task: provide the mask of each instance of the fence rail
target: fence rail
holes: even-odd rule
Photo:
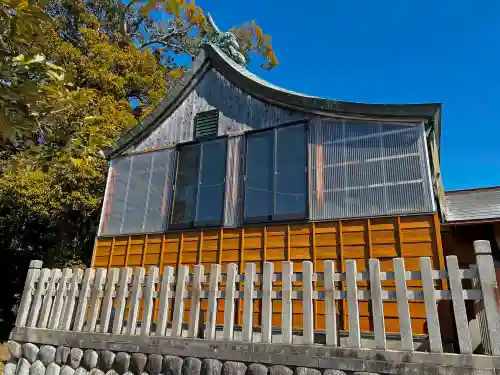
[[[348,313],[348,333],[347,348],[362,348],[359,300],[370,300],[376,349],[387,349],[387,335],[384,318],[384,301],[396,301],[400,325],[401,350],[415,351],[411,322],[410,301],[418,300],[424,303],[428,329],[429,351],[438,353],[443,352],[442,338],[437,306],[439,300],[451,300],[459,344],[460,353],[469,354],[473,351],[465,301],[473,300],[482,306],[478,314],[481,323],[483,347],[494,355],[500,355],[500,318],[495,271],[489,241],[475,241],[477,264],[467,269],[460,269],[456,256],[446,257],[447,270],[432,270],[430,258],[420,257],[420,271],[406,271],[403,258],[393,258],[393,272],[381,272],[379,259],[369,259],[367,272],[358,272],[356,262],[352,260],[345,260],[345,272],[338,272],[334,261],[328,260],[324,262],[324,273],[314,272],[311,261],[302,262],[302,272],[294,272],[294,263],[282,262],[282,272],[276,274],[273,263],[263,262],[262,274],[256,274],[256,263],[246,263],[244,272],[239,273],[236,264],[229,264],[223,275],[220,264],[213,264],[207,274],[203,265],[196,265],[191,276],[187,266],[182,265],[175,270],[167,265],[160,274],[158,267],[115,269],[42,269],[41,261],[34,261],[28,273],[15,327],[29,327],[77,332],[94,332],[144,336],[201,337],[210,340],[236,340],[269,343],[276,342],[272,320],[274,299],[281,301],[281,344],[294,344],[294,332],[292,325],[293,301],[300,300],[302,307],[302,331],[301,344],[314,345],[314,303],[319,300],[325,302],[326,318],[326,346],[339,346],[338,315],[339,301],[346,301]],[[235,318],[239,312],[235,300],[243,300],[241,336],[235,337]],[[224,307],[224,320],[221,332],[217,332],[218,301],[222,298]],[[254,320],[254,300],[261,300],[261,325],[255,328]],[[208,306],[205,322],[201,322],[201,301],[205,299]],[[422,286],[417,290],[408,289],[407,281],[420,281]],[[184,315],[187,300],[191,301],[186,331]],[[435,288],[437,280],[444,281],[449,289],[439,290]],[[472,289],[463,288],[462,280],[471,280]],[[392,281],[393,290],[386,290],[387,281]],[[366,290],[360,289],[359,282],[367,284]]]

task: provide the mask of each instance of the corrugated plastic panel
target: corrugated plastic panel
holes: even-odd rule
[[[496,219],[500,218],[500,187],[494,188],[475,189],[445,192],[446,216],[446,220],[451,222],[456,221],[482,220],[489,219]]]
[[[224,227],[235,227],[241,224],[242,216],[243,186],[242,187],[244,168],[244,155],[245,139],[243,135],[228,138],[226,178],[225,200],[224,221]]]
[[[99,236],[164,231],[167,227],[167,221],[171,203],[171,193],[175,172],[176,149],[168,149],[118,158],[111,161],[110,179],[107,188],[100,232]]]
[[[325,120],[320,123],[311,123],[309,144],[310,166],[310,218],[314,220],[431,212],[435,210],[431,187],[426,145],[423,125],[404,124],[356,123],[344,120]]]

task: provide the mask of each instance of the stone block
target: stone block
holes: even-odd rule
[[[200,359],[198,358],[193,357],[189,357],[184,359],[182,366],[182,375],[200,375],[201,373],[201,367],[202,363]]]
[[[345,375],[347,374],[343,371],[334,369],[326,369],[325,371],[324,369],[323,375]]]
[[[143,353],[133,353],[131,356],[130,369],[133,374],[137,375],[141,375],[144,371],[147,361],[147,356]]]
[[[219,360],[213,359],[205,359],[202,364],[201,373],[203,375],[221,375],[222,371],[222,364]]]
[[[30,375],[45,375],[46,366],[39,360],[36,360],[31,366],[30,371]]]
[[[230,361],[228,361],[224,363],[222,371],[223,375],[245,375],[247,370],[247,366],[244,363],[240,362]]]
[[[162,369],[163,362],[163,358],[161,355],[157,354],[150,354],[148,357],[146,369],[149,374],[150,375],[158,375],[161,373]]]
[[[107,370],[106,375],[121,375],[113,369],[112,369],[108,371]]]
[[[258,363],[251,363],[247,368],[247,370],[246,375],[267,375],[268,373],[268,369],[265,365]]]
[[[124,352],[120,352],[116,354],[114,363],[113,368],[114,366],[114,370],[120,374],[124,374],[129,370],[130,364],[130,355]]]
[[[87,375],[88,373],[88,371],[83,367],[78,367],[75,371],[74,375]]]
[[[67,365],[63,365],[61,368],[60,375],[74,375],[75,371],[73,368]]]
[[[92,370],[92,369],[97,367],[99,357],[98,353],[94,350],[90,349],[86,350],[83,355],[83,367],[87,369],[88,370]]]
[[[65,346],[59,346],[56,350],[55,361],[58,365],[62,366],[68,364],[68,360],[70,355],[70,348]]]
[[[61,367],[57,364],[54,362],[53,362],[49,364],[48,363],[45,374],[48,375],[60,375],[61,369]]]
[[[99,362],[98,366],[102,371],[106,372],[110,371],[113,367],[113,365],[115,358],[115,353],[112,352],[108,350],[104,350],[99,353]]]
[[[23,357],[27,359],[31,364],[35,362],[38,354],[39,350],[38,346],[32,343],[24,343],[22,347],[22,351]]]
[[[4,375],[16,375],[17,363],[12,360],[5,364],[4,369]]]
[[[297,367],[295,371],[295,375],[321,375],[321,373],[319,370],[311,368],[305,367]]]
[[[379,375],[378,373],[366,372],[354,372],[353,375]]]
[[[76,370],[77,369],[78,369],[80,365],[84,354],[82,349],[78,348],[72,348],[70,351],[70,358],[69,362],[72,368]]]
[[[97,368],[95,368],[91,369],[88,373],[88,375],[105,375],[105,373],[101,370]]]
[[[181,375],[182,373],[183,359],[177,356],[165,355],[163,358],[163,371],[164,375]]]
[[[38,354],[38,359],[46,366],[55,361],[56,349],[56,348],[50,345],[45,345],[41,346],[39,351]]]
[[[15,341],[9,341],[7,344],[8,350],[12,358],[17,359],[21,358],[22,356],[22,345],[19,343]]]
[[[16,370],[16,375],[29,375],[31,366],[30,362],[25,358],[24,357],[19,359]]]
[[[0,363],[5,363],[9,361],[12,357],[6,345],[1,345],[4,346],[0,351]],[[6,349],[8,350],[5,350]]]
[[[270,367],[269,371],[269,375],[292,375],[293,373],[293,371],[289,368],[287,366],[279,365],[274,365]]]

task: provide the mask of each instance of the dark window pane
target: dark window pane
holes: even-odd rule
[[[199,163],[200,149],[199,145],[193,145],[179,149],[178,158],[179,158],[173,210],[171,224],[191,223],[194,221],[196,208],[196,204],[198,181]]]
[[[273,131],[268,132],[259,133],[248,136],[247,143],[247,165],[246,169],[247,177],[245,193],[245,218],[254,218],[263,217],[268,218],[273,212],[273,154],[274,142]]]
[[[302,214],[304,217],[306,213],[306,161],[305,132],[303,125],[288,127],[277,129],[276,164],[276,202],[275,215],[291,215]]]
[[[226,170],[226,165],[227,143],[226,139],[222,139],[201,144],[201,164],[198,205],[196,216],[196,224],[220,224],[222,221],[223,212],[224,186]]]

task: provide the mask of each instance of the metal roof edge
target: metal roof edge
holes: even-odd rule
[[[285,89],[270,83],[260,78],[232,60],[216,47],[212,45],[206,45],[205,49],[215,68],[225,77],[245,92],[264,101],[276,103],[302,111],[329,113],[333,116],[338,115],[356,115],[360,117],[421,118],[432,120],[440,113],[442,103],[400,104],[372,104],[368,103],[340,101],[306,95]]]
[[[146,117],[117,140],[116,145],[108,154],[108,158],[113,158],[131,146],[139,142],[152,132],[161,121],[158,120],[168,117],[196,85],[207,70],[212,66],[231,82],[245,92],[263,101],[279,106],[290,109],[333,117],[338,116],[375,119],[379,118],[400,120],[411,119],[419,119],[426,120],[435,130],[439,140],[440,136],[441,103],[405,104],[373,104],[332,100],[303,94],[288,90],[272,84],[260,78],[232,60],[217,47],[210,44],[204,44],[188,71],[175,85],[171,93],[156,106]]]

